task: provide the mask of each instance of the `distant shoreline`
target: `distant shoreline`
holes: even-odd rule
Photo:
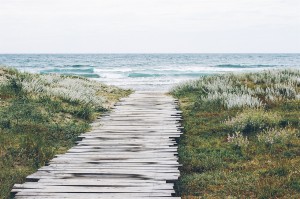
[[[48,73],[55,73],[91,77],[106,84],[118,86],[124,88],[131,88],[135,90],[169,90],[175,85],[204,76],[212,74],[221,74],[235,72],[249,72],[272,69],[273,68],[300,68],[300,54],[40,54],[36,55],[24,54],[22,55],[0,55],[0,64],[17,68],[19,70],[41,74]]]

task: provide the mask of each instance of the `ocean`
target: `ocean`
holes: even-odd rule
[[[130,88],[136,90],[155,90],[166,91],[175,85],[181,82],[193,79],[197,79],[201,76],[215,74],[234,72],[249,72],[279,68],[296,68],[300,69],[300,54],[0,54],[0,65],[3,65],[16,68],[22,71],[44,74],[55,73],[71,75],[78,75],[97,80],[107,84],[119,86],[123,88]]]

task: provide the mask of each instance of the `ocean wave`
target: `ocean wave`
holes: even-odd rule
[[[92,73],[94,72],[94,68],[83,68],[79,69],[69,68],[60,69],[56,68],[52,68],[54,69],[42,70],[41,73]]]
[[[91,73],[73,73],[69,72],[59,73],[54,73],[44,72],[40,72],[40,74],[58,74],[62,75],[75,76],[79,76],[89,78],[100,78],[101,76],[97,74]]]
[[[186,73],[176,74],[172,74],[172,76],[181,77],[197,77],[210,75],[213,73],[204,72],[200,73],[196,73],[192,72],[194,73]]]
[[[130,68],[117,68],[119,67],[113,68],[100,68],[96,67],[98,68],[94,68],[96,73],[109,72],[130,72],[134,69]]]
[[[138,78],[147,77],[151,78],[160,77],[197,77],[202,76],[210,74],[206,72],[195,73],[197,72],[191,72],[189,73],[163,73],[165,74],[157,73],[150,74],[148,73],[132,73],[128,74],[128,77],[131,78]]]
[[[251,65],[235,64],[222,64],[218,65],[212,67],[225,68],[258,68],[271,67],[275,67],[275,65],[265,65],[263,64]]]
[[[79,68],[84,67],[94,67],[90,65],[78,64],[74,64],[76,65],[65,65],[65,67]]]
[[[111,79],[117,79],[124,78],[127,76],[125,74],[117,73],[100,73],[101,75],[101,77]]]
[[[165,76],[167,75],[161,74],[156,74],[142,73],[131,73],[127,75],[129,76],[128,77],[134,78],[145,77],[156,77]]]
[[[100,78],[101,76],[97,74],[69,74],[71,75],[80,76],[88,78]]]

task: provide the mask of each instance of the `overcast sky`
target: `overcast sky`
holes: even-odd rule
[[[0,0],[0,53],[161,53],[179,53],[183,52],[192,53],[210,53],[223,52],[228,53],[235,52],[239,53],[252,52],[300,52],[300,0]]]

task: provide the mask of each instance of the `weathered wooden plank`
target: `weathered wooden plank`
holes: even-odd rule
[[[142,186],[151,184],[161,185],[165,184],[174,185],[171,183],[166,183],[165,181],[159,180],[153,180],[147,179],[143,180],[139,179],[128,179],[124,178],[120,179],[117,181],[114,179],[105,179],[99,178],[101,179],[85,178],[80,178],[60,179],[56,179],[44,178],[46,179],[41,179],[40,178],[39,183],[57,183],[55,182],[67,184],[68,183],[84,183],[89,184],[89,183],[102,185],[125,185],[138,184]],[[36,182],[25,182],[28,183],[32,183],[36,184]]]
[[[84,194],[88,199],[122,199],[126,198],[135,199],[143,199],[147,198],[156,199],[166,199],[171,198],[180,199],[180,197],[172,197],[164,196],[166,197],[152,196],[134,196],[132,193],[131,196],[127,196],[129,195],[124,196],[120,195],[121,196],[107,196],[103,195],[99,196],[100,195],[96,193],[93,197],[92,195],[87,196]],[[57,194],[55,194],[55,196],[17,196],[14,198],[19,199],[56,199],[60,198],[67,199],[81,199],[84,197],[81,195],[76,194],[75,196],[64,196]]]
[[[56,157],[64,157],[66,156],[71,157],[75,156],[82,158],[82,157],[105,158],[110,158],[108,157],[117,158],[128,158],[130,157],[135,158],[135,157],[140,159],[141,158],[151,158],[155,157],[158,158],[162,158],[166,157],[166,158],[170,157],[174,158],[176,153],[173,153],[173,156],[171,155],[172,153],[168,152],[154,153],[153,152],[151,153],[143,151],[139,152],[140,151],[134,151],[132,152],[128,152],[110,153],[111,154],[107,153],[105,154],[97,152],[88,152],[80,153],[76,152],[70,153],[69,152],[61,155],[57,155]]]
[[[60,182],[60,180],[55,180],[57,181],[49,182],[39,182],[38,184],[33,182],[27,182],[23,184],[15,184],[13,188],[14,189],[47,189],[48,187],[57,188],[60,186],[63,187],[98,187],[99,189],[98,188],[99,192],[102,188],[110,187],[118,188],[121,190],[128,188],[136,188],[136,190],[155,190],[173,190],[173,186],[172,184],[152,183],[141,183],[143,182],[137,183],[119,183],[105,184],[103,181],[102,183],[94,182],[92,183],[88,181],[84,181],[84,183],[83,183],[79,180],[71,182],[68,181]],[[133,190],[130,191],[134,192]]]
[[[88,139],[94,138],[93,139],[97,138],[101,138],[106,139],[104,138],[111,139],[124,139],[141,138],[154,139],[158,139],[160,138],[169,139],[170,137],[179,136],[182,134],[164,134],[164,136],[160,136],[160,134],[159,133],[155,134],[142,135],[142,133],[138,134],[120,133],[110,133],[112,134],[107,133],[103,133],[99,134],[100,133],[96,134],[86,134],[78,137]]]
[[[73,147],[73,149],[95,149],[112,150],[139,150],[137,151],[144,150],[153,150],[170,149],[176,149],[176,151],[178,147],[176,146],[155,146],[157,145],[151,146],[135,145],[131,146],[129,145],[119,146],[115,147],[117,146],[106,145],[108,146],[90,145],[85,145],[81,144],[83,145],[78,145]]]
[[[180,119],[183,117],[179,114],[177,115],[173,115],[161,113],[160,112],[159,116],[155,113],[148,113],[146,114],[142,112],[137,113],[133,114],[130,114],[126,112],[121,113],[116,115],[111,114],[107,115],[107,114],[102,115],[100,119],[99,117],[98,120],[104,120],[108,118],[115,119],[126,118],[126,117],[134,119],[134,118],[141,119],[139,120],[143,119],[158,120],[162,117],[163,117],[167,120],[176,119],[176,118]]]
[[[114,134],[123,133],[128,133],[132,135],[139,134],[143,135],[157,134],[161,135],[176,134],[182,134],[182,132],[177,129],[176,131],[164,129],[156,130],[150,130],[152,129],[147,130],[139,131],[136,129],[127,130],[125,129],[111,130],[99,129],[95,129],[91,131],[90,131],[81,135],[85,136],[84,135],[92,134],[101,135],[100,133],[107,133],[111,134],[116,133]]]
[[[177,148],[177,146],[171,145],[163,145],[147,144],[147,146],[146,146],[142,144],[131,144],[117,145],[119,146],[108,144],[109,145],[104,145],[104,143],[101,143],[102,145],[95,143],[90,143],[84,144],[86,143],[81,143],[79,142],[77,146],[78,147],[90,147],[107,148],[116,148],[114,147],[120,148],[135,149],[133,148],[140,147],[146,149],[155,149],[172,148]]]
[[[85,139],[81,141],[76,142],[79,144],[89,144],[98,143],[99,146],[113,145],[112,144],[116,146],[116,145],[120,144],[121,145],[129,145],[133,146],[138,144],[141,145],[154,145],[159,146],[172,145],[176,144],[176,141],[171,141],[173,140],[166,139],[157,143],[153,140],[145,141],[147,140],[138,140],[138,139],[131,142],[127,140],[123,140],[123,142],[122,142],[118,140],[107,140],[104,142],[99,144],[100,139],[92,140]]]
[[[164,172],[171,173],[169,172],[178,173],[178,168],[176,167],[145,167],[141,166],[131,167],[110,167],[109,169],[102,167],[102,168],[83,165],[77,166],[69,166],[68,164],[67,171],[79,171],[83,170],[92,171],[94,170],[104,172],[121,171],[125,173],[128,171],[132,171],[133,170],[141,172],[155,172],[159,173]],[[43,167],[38,170],[40,171],[58,171],[65,170],[65,166],[67,165],[65,165],[58,167],[59,166],[53,167]]]
[[[21,185],[15,185],[12,190],[14,192],[18,192],[19,190],[31,192],[44,192],[65,193],[79,193],[77,192],[86,193],[150,193],[154,191],[157,191],[161,193],[170,193],[170,194],[174,193],[174,191],[172,187],[152,187],[151,186],[145,187],[113,187],[91,186],[77,186],[69,185],[65,186],[53,185],[50,186],[37,183],[34,185],[23,184]]]
[[[67,199],[81,199],[85,197],[86,197],[89,199],[122,199],[126,198],[135,199],[143,199],[147,198],[149,199],[149,197],[152,199],[166,199],[171,198],[176,199],[180,199],[180,197],[172,197],[164,196],[166,197],[153,196],[149,196],[149,194],[146,196],[136,196],[133,194],[131,194],[131,196],[126,195],[126,196],[121,195],[121,194],[117,196],[113,196],[109,195],[109,196],[106,195],[102,196],[104,195],[99,196],[99,194],[95,194],[93,195],[89,194],[88,197],[85,193],[84,195],[78,194],[71,196],[67,195],[67,196],[59,194],[55,194],[55,196],[54,197],[52,193],[52,196],[17,196],[14,198],[19,199],[56,199],[60,198]]]
[[[60,198],[78,198],[80,199],[87,198],[89,199],[95,197],[93,198],[102,199],[112,199],[119,198],[116,196],[121,196],[121,199],[136,198],[143,198],[162,197],[164,198],[170,196],[169,194],[156,192],[148,193],[118,193],[117,195],[114,193],[97,194],[93,193],[50,193],[46,192],[42,193],[30,192],[23,192],[15,194],[17,197],[15,198],[19,198],[19,196],[35,196],[38,198],[40,198],[40,196],[55,196],[53,197],[57,199]]]
[[[67,174],[59,173],[55,173],[55,175],[45,174],[39,175],[37,174],[28,176],[27,178],[30,182],[29,178],[30,179],[38,180],[43,178],[46,179],[50,178],[55,179],[69,179],[74,177],[83,178],[106,178],[118,180],[125,178],[130,179],[134,179],[138,178],[143,179],[155,179],[152,177],[153,175],[149,176],[143,175],[139,175],[119,174],[105,174],[107,175],[102,174],[96,175],[98,174],[71,174],[65,173]],[[173,181],[178,179],[179,175],[166,175],[158,174],[155,177],[156,180]]]

